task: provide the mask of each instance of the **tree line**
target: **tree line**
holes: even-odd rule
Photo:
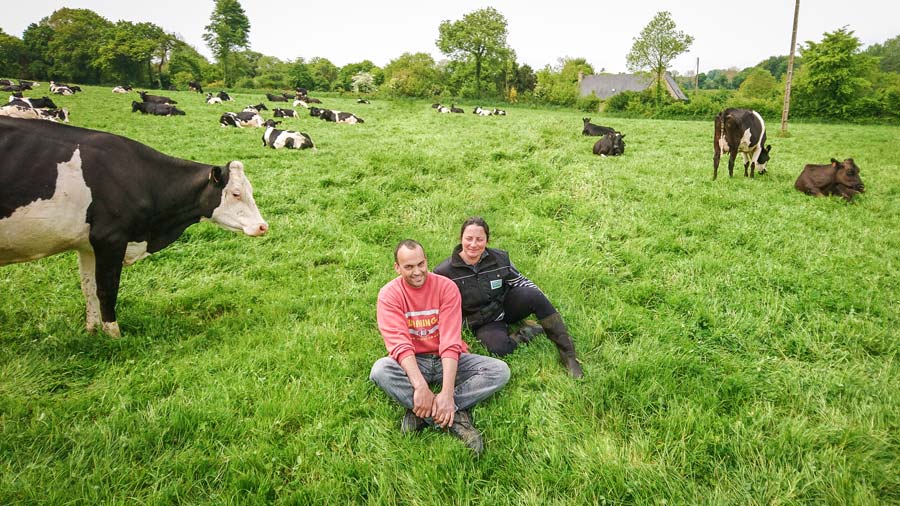
[[[773,56],[752,67],[741,69],[713,69],[695,76],[673,74],[691,100],[677,103],[661,95],[658,88],[643,93],[625,92],[602,103],[595,96],[582,97],[578,85],[580,76],[598,73],[583,57],[563,57],[539,70],[518,62],[516,53],[507,43],[507,19],[491,6],[439,24],[436,46],[446,58],[437,61],[428,53],[404,53],[380,68],[368,59],[339,67],[322,56],[284,61],[249,49],[250,22],[237,0],[217,0],[203,37],[215,58],[212,62],[177,36],[152,23],[112,22],[90,10],[63,8],[27,27],[21,38],[0,32],[0,76],[94,84],[124,84],[152,88],[186,88],[188,81],[198,81],[211,88],[248,89],[290,89],[301,87],[317,91],[368,93],[397,97],[484,99],[529,102],[575,107],[590,111],[603,107],[608,111],[628,115],[663,117],[705,117],[721,106],[747,106],[779,116],[788,56]],[[896,119],[900,113],[900,36],[864,49],[853,32],[844,27],[800,46],[800,56],[796,58],[791,113],[796,117],[843,119],[859,117]],[[668,12],[660,12],[639,35],[627,57],[629,69],[660,77],[674,57],[687,50],[694,38],[677,30]]]

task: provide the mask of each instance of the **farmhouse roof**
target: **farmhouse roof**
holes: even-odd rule
[[[651,76],[640,74],[630,74],[620,73],[618,74],[604,74],[584,76],[579,85],[581,96],[588,96],[593,92],[598,98],[605,100],[612,96],[625,91],[642,91],[650,87],[656,80]],[[688,100],[688,98],[669,73],[664,73],[664,87],[671,96],[678,100]]]

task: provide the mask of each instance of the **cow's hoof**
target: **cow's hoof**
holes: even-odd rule
[[[103,322],[103,331],[111,337],[114,338],[121,338],[121,333],[117,322],[113,322]]]

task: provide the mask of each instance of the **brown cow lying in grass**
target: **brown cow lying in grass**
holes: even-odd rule
[[[817,165],[809,164],[805,165],[795,184],[796,189],[807,194],[816,196],[827,195],[839,195],[849,202],[855,194],[864,192],[864,185],[859,176],[860,169],[851,158],[845,159],[842,163],[832,157],[830,165]]]

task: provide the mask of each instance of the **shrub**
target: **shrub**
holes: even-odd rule
[[[579,97],[576,102],[576,106],[579,110],[587,112],[598,112],[600,107],[601,101],[596,95],[593,91],[589,96]]]

